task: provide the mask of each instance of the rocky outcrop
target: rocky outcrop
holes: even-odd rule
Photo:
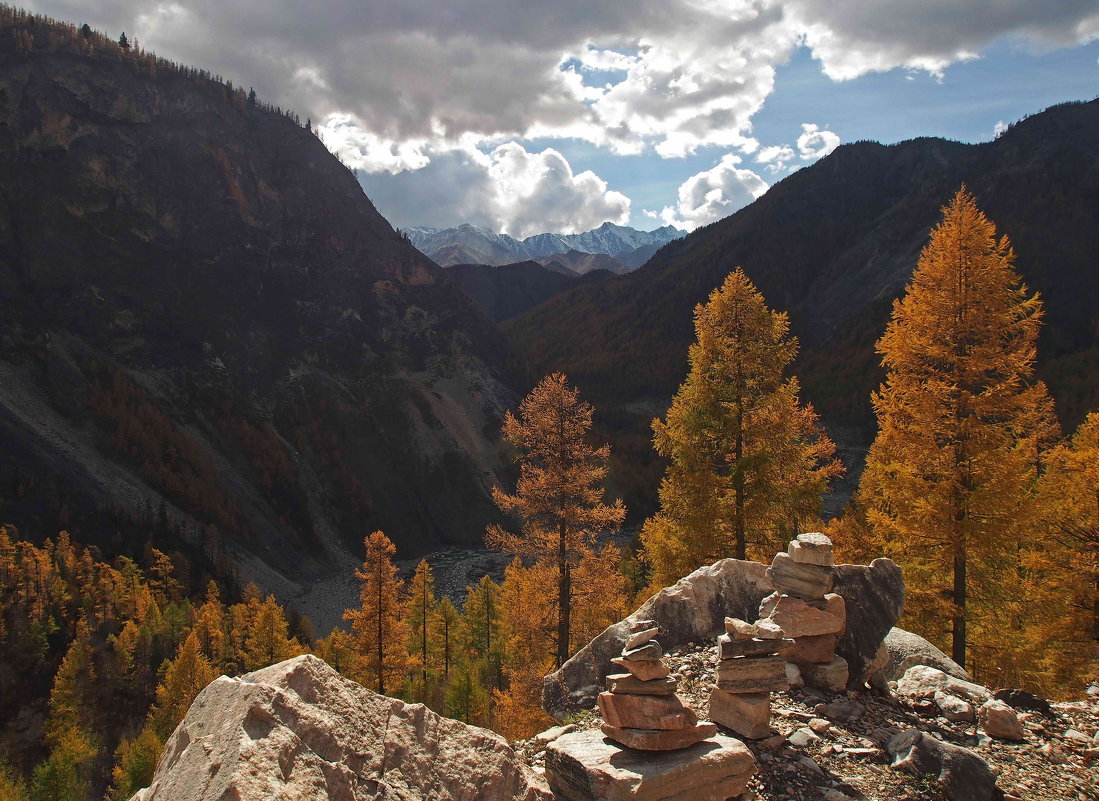
[[[663,645],[670,648],[714,637],[723,631],[726,616],[754,619],[760,601],[774,590],[766,576],[766,566],[758,563],[731,559],[726,559],[698,569],[672,586],[661,590],[627,618],[609,627],[567,661],[560,669],[544,678],[543,707],[550,715],[559,720],[577,711],[593,707],[612,665],[611,660],[621,653],[631,625],[641,620],[652,619],[661,628]]]
[[[299,801],[364,801],[383,797],[412,801],[549,801],[551,796],[500,735],[440,716],[420,704],[409,704],[372,692],[343,677],[318,658],[307,654],[238,678],[219,677],[200,693],[168,741],[149,787],[138,792],[131,801],[267,801],[272,798]]]
[[[938,669],[954,677],[967,681],[971,678],[964,669],[938,648],[920,635],[893,626],[889,631],[884,641],[887,654],[887,661],[883,668],[883,678],[887,681],[898,681],[909,668],[915,665],[924,665]]]
[[[558,721],[573,713],[592,708],[611,667],[610,660],[620,652],[633,622],[652,618],[660,627],[666,648],[713,638],[725,630],[725,617],[755,620],[761,602],[775,590],[767,574],[768,566],[753,562],[728,559],[700,568],[652,597],[629,617],[609,627],[579,651],[557,671],[545,677],[543,689],[543,708]],[[900,568],[889,559],[875,559],[870,566],[836,565],[832,590],[843,598],[846,610],[846,629],[834,651],[850,665],[850,687],[861,686],[883,641],[903,608],[904,586]]]

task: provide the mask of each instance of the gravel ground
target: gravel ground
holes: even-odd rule
[[[958,724],[906,705],[896,698],[871,692],[832,694],[807,688],[772,694],[771,739],[746,741],[759,762],[760,771],[750,788],[752,798],[762,801],[944,801],[942,790],[935,778],[916,778],[890,768],[890,757],[884,746],[894,734],[915,727],[942,739],[971,749],[987,761],[998,774],[998,786],[1011,798],[1027,801],[1099,801],[1099,694],[1075,702],[1054,704],[1052,719],[1033,713],[1020,714],[1027,732],[1021,744],[989,739],[972,724]],[[690,644],[666,657],[679,681],[678,693],[701,717],[706,719],[715,666],[714,643]],[[519,750],[537,770],[544,765],[545,736],[518,743]],[[602,722],[596,713],[587,713],[573,723],[578,728],[595,728]],[[829,704],[848,702],[845,709],[859,713],[846,722]]]

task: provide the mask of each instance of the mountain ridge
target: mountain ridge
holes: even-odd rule
[[[882,378],[873,346],[883,330],[893,299],[901,293],[942,205],[965,182],[981,207],[1014,244],[1019,272],[1046,302],[1046,320],[1039,347],[1039,375],[1051,385],[1062,421],[1070,427],[1099,402],[1099,349],[1093,332],[1099,329],[1099,283],[1093,254],[1099,250],[1099,158],[1099,101],[1058,105],[1018,122],[995,141],[973,145],[928,137],[889,145],[855,142],[780,181],[747,208],[666,245],[636,271],[609,281],[573,288],[502,325],[528,366],[528,381],[552,370],[563,370],[598,407],[622,462],[630,462],[626,503],[640,514],[652,509],[660,466],[648,450],[650,418],[662,412],[687,370],[686,353],[693,336],[691,310],[737,266],[743,266],[772,308],[787,311],[802,350],[792,371],[802,380],[803,396],[814,404],[840,443],[856,450],[868,442],[874,426],[868,398]]]
[[[577,234],[542,233],[519,239],[468,223],[450,228],[412,227],[404,229],[414,246],[441,266],[447,267],[461,263],[481,263],[497,266],[525,261],[536,261],[574,251],[585,254],[610,256],[626,266],[614,271],[626,272],[628,267],[639,266],[639,251],[644,253],[682,236],[683,232],[669,225],[646,232],[605,221],[599,228]]]

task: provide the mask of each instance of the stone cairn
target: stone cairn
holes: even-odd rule
[[[605,736],[629,748],[652,751],[667,751],[687,748],[716,734],[717,726],[707,721],[699,722],[694,712],[688,708],[676,694],[677,680],[669,674],[660,644],[653,638],[659,633],[658,624],[651,619],[632,623],[621,655],[611,661],[628,672],[609,675],[607,679],[608,690],[598,696],[597,702],[605,722],[601,729]]]
[[[793,640],[793,645],[782,653],[785,660],[797,665],[805,683],[816,688],[839,692],[846,688],[849,673],[847,661],[834,652],[847,623],[844,597],[832,592],[834,568],[832,541],[821,533],[804,533],[789,543],[787,553],[777,553],[767,573],[777,591],[761,602],[759,626],[768,621]]]
[[[786,660],[781,654],[794,645],[792,640],[785,638],[782,629],[770,620],[760,620],[754,624],[734,618],[725,618],[726,633],[718,638],[717,648],[718,662],[716,685],[709,699],[710,719],[748,739],[758,739],[770,736],[770,692],[788,689]]]

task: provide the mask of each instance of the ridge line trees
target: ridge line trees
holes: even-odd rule
[[[361,660],[361,671],[365,679],[371,679],[378,693],[385,694],[386,678],[390,677],[399,685],[403,682],[407,660],[408,626],[401,597],[404,585],[392,560],[396,553],[396,547],[383,532],[379,530],[364,538],[365,559],[361,568],[357,569],[355,574],[362,582],[360,589],[361,607],[345,611],[344,619],[351,622],[357,651]]]
[[[829,481],[843,472],[842,464],[834,458],[835,446],[820,428],[813,407],[799,403],[797,379],[784,377],[797,352],[797,339],[789,335],[787,314],[771,311],[743,270],[738,268],[694,310],[696,341],[689,349],[690,372],[678,390],[665,419],[652,421],[654,449],[670,461],[659,490],[660,512],[645,522],[641,535],[645,558],[653,568],[652,586],[664,586],[705,563],[729,556],[744,559],[758,548],[780,548],[782,537],[798,527],[798,521],[819,512],[820,496]]]
[[[522,534],[516,535],[495,524],[486,529],[486,542],[489,546],[515,555],[552,563],[557,571],[557,622],[556,663],[559,667],[570,655],[570,611],[572,603],[572,569],[590,551],[597,532],[617,528],[625,517],[625,508],[619,499],[610,505],[603,503],[604,491],[600,485],[607,473],[608,444],[595,449],[585,441],[592,425],[593,406],[579,399],[579,391],[568,386],[566,377],[558,372],[545,377],[521,402],[518,419],[508,410],[502,430],[504,439],[519,449],[520,472],[514,496],[494,487],[493,498],[501,511],[518,514],[523,520]]]

